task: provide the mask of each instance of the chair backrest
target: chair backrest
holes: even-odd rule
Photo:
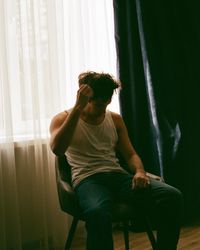
[[[71,168],[67,161],[66,157],[67,156],[64,155],[60,156],[56,156],[55,161],[55,168],[56,176],[57,188],[60,205],[62,210],[73,216],[75,216],[81,219],[82,217],[81,209],[80,209],[77,198],[71,184]]]

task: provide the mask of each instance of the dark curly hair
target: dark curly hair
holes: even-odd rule
[[[90,86],[93,90],[94,94],[92,100],[101,99],[107,101],[111,99],[113,94],[113,91],[118,88],[120,87],[120,82],[116,80],[115,80],[113,76],[107,73],[99,73],[92,71],[88,71],[80,74],[78,78],[79,82],[79,86],[83,84],[86,84]]]

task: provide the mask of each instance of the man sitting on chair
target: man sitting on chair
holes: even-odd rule
[[[180,219],[182,207],[182,196],[179,190],[167,184],[151,178],[146,173],[142,161],[130,141],[126,127],[122,118],[119,114],[112,112],[107,109],[107,105],[111,102],[113,91],[119,87],[119,83],[110,74],[93,72],[85,72],[79,75],[79,88],[77,94],[75,105],[70,109],[62,112],[58,114],[52,119],[50,127],[51,139],[50,143],[52,151],[57,155],[66,155],[72,171],[72,182],[85,218],[87,234],[87,250],[113,250],[111,209],[114,199],[126,201],[132,204],[136,207],[141,205],[146,214],[150,211],[154,211],[157,217],[157,248],[160,250],[176,250],[180,231]],[[130,173],[120,166],[118,158],[116,156],[116,148],[125,160],[130,170]]]

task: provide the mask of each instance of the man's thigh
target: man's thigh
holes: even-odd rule
[[[76,193],[81,207],[85,212],[88,210],[99,209],[97,208],[106,209],[110,209],[111,207],[112,202],[113,198],[113,194],[112,193],[107,186],[103,185],[103,183],[98,181],[97,178],[89,178],[78,186],[75,190]]]
[[[148,188],[142,189],[133,188],[132,185],[132,176],[130,175],[125,176],[125,175],[121,177],[121,181],[118,182],[120,186],[118,196],[117,194],[118,199],[121,199],[130,202],[134,204],[153,205],[161,200],[170,198],[171,199],[178,199],[180,195],[181,195],[179,190],[163,182],[150,178],[150,185]]]

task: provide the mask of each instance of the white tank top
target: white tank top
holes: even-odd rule
[[[116,156],[115,150],[118,139],[117,132],[112,117],[111,112],[107,110],[104,119],[102,123],[98,125],[92,125],[87,123],[81,119],[79,119],[78,123],[73,136],[71,143],[66,152],[67,159],[72,168],[72,182],[74,187],[81,181],[85,178],[96,173],[105,172],[112,172],[110,171],[119,172],[126,172],[119,164],[119,162]]]

